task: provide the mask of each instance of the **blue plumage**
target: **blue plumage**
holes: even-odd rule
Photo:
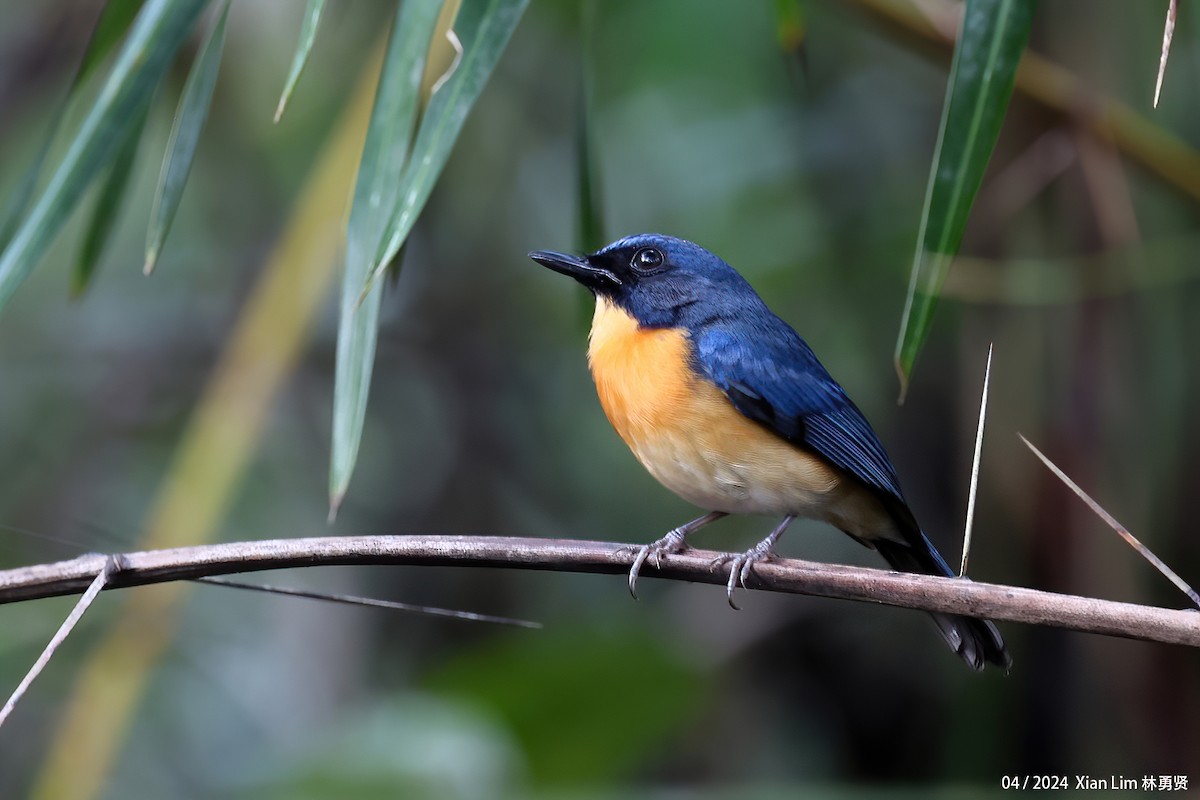
[[[806,343],[784,322],[768,311],[751,322],[739,316],[713,324],[696,336],[696,362],[705,376],[723,390],[738,410],[789,441],[815,451],[855,478],[903,503],[903,497],[895,471],[875,433],[857,407],[816,358]]]

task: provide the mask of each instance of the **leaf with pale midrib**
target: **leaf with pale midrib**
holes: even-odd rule
[[[109,76],[45,189],[0,256],[0,310],[5,305],[20,284],[32,271],[92,181],[115,157],[132,118],[153,93],[169,63],[207,0],[148,0],[120,52]]]
[[[0,216],[0,250],[6,247],[27,210],[46,159],[66,115],[66,111],[81,85],[83,85],[116,44],[126,33],[145,0],[108,0],[94,27],[83,56],[66,94],[53,116],[47,133]]]
[[[187,76],[168,142],[167,149],[152,207],[150,225],[147,236],[146,260],[143,270],[147,275],[153,271],[178,208],[195,155],[200,135],[210,108],[223,49],[227,19],[230,5],[229,0],[225,0],[217,18],[209,32]]]
[[[279,122],[285,110],[287,104],[305,66],[313,45],[320,18],[325,4],[325,0],[308,0],[303,23],[301,33],[285,85],[274,116],[274,121]]]
[[[382,70],[358,172],[349,219],[344,272],[341,293],[334,392],[330,486],[331,515],[335,513],[352,475],[362,433],[374,358],[383,285],[379,283],[359,302],[371,265],[371,259],[384,233],[384,227],[400,196],[402,175],[409,153],[419,105],[422,74],[442,0],[406,0],[395,21]]]
[[[71,295],[79,298],[87,289],[93,278],[95,270],[114,229],[134,170],[138,149],[148,118],[149,108],[148,104],[137,114],[137,118],[124,143],[109,166],[107,175],[100,184],[98,194],[71,281]]]
[[[397,258],[444,165],[468,113],[481,92],[522,15],[529,0],[474,0],[462,3],[452,28],[463,50],[448,76],[441,76],[425,108],[407,161],[403,158],[408,140],[412,129],[398,113],[373,115],[356,190],[347,245],[347,263],[342,292],[335,385],[330,483],[331,518],[342,501],[354,467],[361,438],[375,348],[382,284],[378,280]],[[420,63],[395,52],[395,41],[381,78],[380,98],[388,81],[419,80],[429,44],[428,33],[423,43],[403,45],[407,48],[420,48]],[[401,18],[392,36],[421,40],[419,34],[408,31],[403,18],[414,5],[425,14],[431,13],[422,0],[408,0],[401,8]],[[391,134],[375,137],[376,129],[386,125]],[[388,160],[380,166],[374,163],[381,157]]]
[[[454,31],[463,48],[463,54],[453,72],[433,95],[424,114],[402,182],[399,205],[394,211],[387,227],[387,233],[376,252],[370,274],[361,293],[364,297],[374,286],[405,241],[430,194],[467,116],[495,67],[527,5],[529,0],[476,0],[463,3],[454,25]]]
[[[903,400],[916,357],[928,334],[942,284],[961,243],[967,220],[1005,117],[1016,74],[1029,35],[1035,0],[967,0],[962,26],[951,69],[936,149],[931,169],[914,262],[895,355]]]

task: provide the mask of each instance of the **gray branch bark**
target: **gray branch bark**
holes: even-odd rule
[[[614,574],[627,572],[634,556],[627,545],[606,542],[477,536],[399,535],[287,539],[218,544],[115,555],[106,589],[261,570],[326,565],[468,566]],[[756,566],[752,589],[836,598],[1060,628],[1157,642],[1200,646],[1200,612],[1161,608],[999,585],[789,559],[780,559]],[[109,555],[89,554],[72,560],[0,571],[0,604],[83,592],[103,568]],[[725,571],[709,568],[717,552],[690,550],[663,558],[660,570],[647,563],[643,576],[724,585]]]

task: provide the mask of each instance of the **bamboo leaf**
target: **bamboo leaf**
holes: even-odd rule
[[[779,48],[785,57],[788,68],[795,85],[800,88],[808,71],[807,39],[808,27],[807,19],[808,15],[805,0],[775,0],[776,22],[776,37]]]
[[[61,126],[67,109],[76,91],[90,76],[98,64],[102,62],[128,30],[145,0],[109,0],[94,27],[83,57],[67,92],[53,116],[47,133],[0,216],[0,249],[6,247],[22,218],[27,211],[47,156]]]
[[[194,158],[200,134],[207,117],[211,104],[222,53],[230,1],[225,0],[220,12],[205,40],[187,77],[169,138],[165,157],[152,207],[150,228],[148,232],[146,258],[143,271],[147,276],[153,271],[178,207]]]
[[[72,90],[84,83],[126,33],[144,4],[144,0],[108,0],[93,30],[89,42],[72,83]]]
[[[421,112],[427,107],[431,97],[457,69],[463,53],[462,46],[454,30],[454,26],[463,0],[444,0],[438,18],[423,73],[421,85]]]
[[[803,51],[807,33],[807,15],[803,0],[775,0],[776,22],[776,32],[778,44],[782,51],[788,54],[798,54]]]
[[[593,100],[595,0],[584,0],[581,9],[580,37],[581,41],[581,71],[580,104],[577,131],[577,145],[578,233],[582,249],[586,252],[593,252],[600,249],[606,242],[604,236],[603,196],[599,173],[596,169],[596,150],[592,110]],[[590,305],[590,298],[584,297],[585,302]]]
[[[116,224],[134,168],[138,149],[148,116],[149,108],[149,103],[139,112],[139,117],[110,165],[100,188],[72,278],[71,293],[73,297],[79,297],[85,292]]]
[[[430,194],[467,116],[491,74],[525,9],[529,0],[477,0],[463,4],[455,21],[453,32],[463,49],[463,54],[450,76],[439,81],[426,109],[400,188],[400,202],[394,210],[374,259],[369,276],[361,294],[363,298],[371,291],[406,239]]]
[[[300,37],[285,85],[274,116],[274,122],[278,123],[282,115],[307,61],[314,42],[320,17],[325,5],[325,0],[308,0]]]
[[[147,0],[105,83],[46,187],[0,255],[0,310],[5,305],[21,282],[29,275],[92,181],[115,155],[137,111],[152,95],[171,58],[179,48],[188,30],[205,5],[207,0]]]
[[[951,69],[936,150],[932,164],[914,262],[895,355],[903,400],[915,360],[928,333],[941,286],[961,243],[968,216],[999,133],[1012,92],[1017,69],[1029,35],[1035,0],[967,0],[962,27]]]
[[[362,432],[376,344],[382,285],[377,285],[359,302],[374,256],[391,213],[400,200],[402,174],[408,158],[420,99],[421,81],[442,0],[406,0],[396,17],[381,74],[357,176],[348,225],[345,268],[341,293],[334,394],[330,480],[331,517],[336,512],[348,486],[356,460]]]

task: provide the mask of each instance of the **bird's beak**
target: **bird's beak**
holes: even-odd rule
[[[594,291],[621,285],[622,281],[612,272],[591,262],[588,258],[549,251],[537,250],[528,254],[531,259],[557,272],[570,276],[588,288]]]

